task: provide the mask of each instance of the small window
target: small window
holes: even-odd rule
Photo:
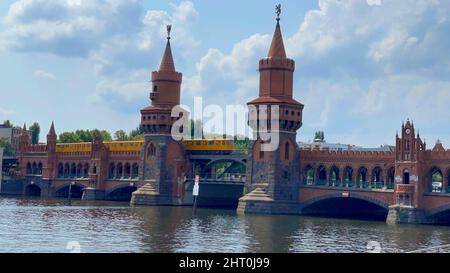
[[[155,84],[153,87],[153,92],[157,92],[158,90],[158,88]]]

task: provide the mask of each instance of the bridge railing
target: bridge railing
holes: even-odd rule
[[[336,180],[317,180],[313,181],[312,179],[308,178],[303,181],[303,185],[310,186],[326,187],[339,188],[354,188],[358,189],[377,190],[390,190],[390,191],[394,189],[394,183],[386,183],[382,181],[371,182],[367,181],[354,181],[346,180],[342,181]]]
[[[246,178],[245,174],[241,173],[231,174],[233,173],[221,175],[215,175],[208,173],[206,174],[198,174],[200,177],[200,184],[203,180],[203,182],[245,182],[245,178]],[[195,176],[193,177],[188,177],[185,179],[190,180],[195,180]]]

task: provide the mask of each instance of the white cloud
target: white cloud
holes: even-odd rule
[[[214,48],[209,49],[205,56],[204,55],[196,65],[196,73],[185,81],[183,90],[188,95],[208,95],[204,92],[214,90],[218,96],[222,92],[223,100],[219,103],[243,103],[242,99],[246,99],[257,91],[259,81],[258,80],[257,67],[258,61],[262,56],[266,56],[269,46],[271,38],[269,35],[255,34],[235,44],[233,48],[229,54],[224,53],[218,49]],[[216,95],[213,99],[217,99]]]
[[[42,70],[36,70],[34,73],[34,77],[41,79],[52,80],[56,80],[56,76],[49,72]]]

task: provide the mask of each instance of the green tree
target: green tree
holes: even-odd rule
[[[29,130],[32,132],[32,144],[37,144],[39,143],[40,127],[39,123],[35,122],[30,126]]]
[[[114,135],[115,140],[120,141],[125,141],[129,140],[129,138],[127,134],[124,130],[119,130],[115,132]]]
[[[14,155],[14,151],[11,144],[7,138],[0,137],[0,148],[3,148],[3,152],[4,156],[12,156]]]
[[[81,142],[78,136],[78,135],[73,132],[64,132],[59,135],[59,142],[64,143],[74,143]]]
[[[143,140],[144,138],[144,132],[139,125],[136,129],[132,130],[129,134],[129,140]]]

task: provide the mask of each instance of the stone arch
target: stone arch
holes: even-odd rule
[[[124,184],[116,186],[108,190],[106,190],[105,195],[105,199],[107,200],[122,201],[130,201],[131,199],[132,193],[137,190],[137,187],[132,183],[133,185],[128,184]]]
[[[116,177],[118,178],[122,178],[124,174],[124,170],[122,162],[119,162],[117,165],[117,170],[116,174],[117,173]]]
[[[71,164],[70,173],[70,177],[76,177],[76,164],[74,163]]]
[[[108,173],[108,177],[110,178],[114,178],[116,175],[116,167],[114,162],[111,162],[109,166]]]
[[[57,173],[57,177],[61,178],[62,177],[64,176],[64,167],[62,163],[60,163],[58,164]]]
[[[354,175],[354,171],[352,167],[351,166],[347,166],[344,168],[343,179],[343,184],[347,187],[352,187],[353,185],[353,181],[354,181],[353,177]]]
[[[83,177],[82,176],[82,168],[83,170],[82,165],[81,163],[78,163],[77,166],[76,176],[79,178]]]
[[[352,192],[349,197],[344,197],[343,198],[342,193],[337,193],[329,194],[313,198],[301,204],[302,209],[303,209],[314,204],[315,203],[329,199],[339,198],[340,199],[357,199],[369,202],[380,207],[384,209],[389,210],[389,208],[390,204],[380,200],[374,198],[368,197],[364,195],[356,194]]]
[[[284,162],[293,160],[295,156],[295,146],[290,139],[286,139],[282,145],[280,145],[280,159]]]
[[[66,162],[64,168],[64,177],[69,177],[70,173],[70,167],[69,163]]]
[[[85,163],[84,165],[83,172],[83,177],[86,178],[89,176],[89,171],[90,167],[89,163]]]
[[[38,172],[38,170],[36,162],[33,162],[32,165],[32,174],[37,174]]]
[[[132,178],[134,179],[138,178],[139,174],[139,164],[137,163],[133,163],[132,168]]]
[[[392,166],[388,168],[386,178],[386,185],[387,189],[394,189],[395,181],[395,168],[396,167]]]
[[[54,196],[57,197],[64,198],[68,198],[69,193],[69,189],[71,189],[72,193],[71,197],[76,199],[80,199],[82,197],[83,191],[85,187],[84,185],[77,183],[71,185],[71,182],[61,185],[54,189]]]
[[[126,164],[125,162],[124,169],[124,177],[127,178],[131,178],[131,165],[128,161]]]
[[[371,180],[372,187],[377,188],[382,188],[384,184],[383,170],[382,169],[380,166],[377,166],[372,169],[372,173]]]
[[[32,169],[32,164],[29,162],[27,162],[26,167],[26,174],[32,174],[33,170]]]
[[[25,196],[36,197],[40,197],[41,195],[41,189],[38,185],[34,184],[30,184],[25,187]]]
[[[340,186],[340,172],[339,168],[335,165],[333,165],[330,169],[329,173],[329,177],[330,185],[335,186]]]
[[[430,169],[428,176],[430,182],[428,186],[430,192],[442,192],[444,179],[442,171],[439,167],[435,166]]]
[[[38,162],[37,167],[37,173],[38,175],[42,175],[43,170],[43,166],[42,162]]]
[[[355,193],[351,193],[348,197],[343,197],[341,193],[335,193],[333,194],[329,194],[313,198],[301,204],[301,213],[309,215],[324,215],[333,217],[356,218],[363,218],[373,220],[374,218],[385,221],[389,210],[389,204],[377,199]]]
[[[314,183],[314,169],[311,165],[307,165],[304,169],[304,183],[308,185],[313,185]]]
[[[326,167],[324,165],[320,165],[317,169],[317,180],[316,184],[321,185],[326,185],[327,181],[327,176],[328,178]]]
[[[146,149],[147,159],[155,159],[157,155],[157,148],[156,144],[152,141],[150,141],[147,145]]]
[[[362,166],[358,169],[356,183],[358,187],[362,187],[364,188],[368,186],[368,169],[364,166]]]

